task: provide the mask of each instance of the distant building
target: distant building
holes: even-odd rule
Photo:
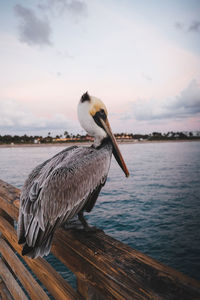
[[[73,138],[69,137],[65,138],[53,138],[53,142],[61,142],[72,141]]]
[[[132,134],[115,134],[115,138],[118,140],[128,140],[133,139],[133,138]]]
[[[34,144],[40,144],[40,139],[34,139]]]

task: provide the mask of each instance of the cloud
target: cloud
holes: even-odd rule
[[[181,92],[179,96],[177,96],[175,101],[171,104],[171,109],[174,109],[177,113],[178,115],[184,117],[199,114],[200,112],[200,86],[196,80],[194,80],[196,79],[192,80],[186,89]]]
[[[42,3],[39,4],[38,7],[39,8],[44,11],[49,11],[52,13],[62,14],[68,12],[70,12],[76,15],[79,15],[85,13],[87,8],[85,2],[78,0],[47,0]]]
[[[180,22],[176,22],[175,25],[175,27],[179,30],[183,30],[184,28],[184,24]]]
[[[181,119],[188,118],[200,114],[200,84],[194,78],[187,87],[187,88],[180,92],[180,94],[173,98],[169,99],[160,100],[156,99],[139,99],[131,104],[130,110],[132,112],[127,114],[121,119],[129,119],[134,118],[139,121],[149,121],[173,119]]]
[[[66,13],[67,12],[72,13],[73,17],[83,15],[85,14],[87,7],[84,1],[77,0],[45,0],[36,6],[37,10],[39,7],[39,13],[43,15],[39,17],[34,11],[34,10],[26,7],[20,4],[16,4],[14,8],[16,16],[18,17],[20,22],[19,25],[19,32],[20,36],[19,37],[20,41],[25,43],[29,45],[50,46],[52,45],[51,36],[52,32],[51,25],[48,18],[52,17],[52,15],[57,18]],[[65,53],[61,54],[66,57],[71,58],[70,54]]]
[[[28,44],[29,45],[39,45],[41,46],[46,45],[50,46],[52,44],[50,39],[51,33],[51,28],[50,24],[47,19],[41,19],[37,17],[33,10],[25,7],[19,4],[18,3],[15,7],[15,12],[20,21],[19,29],[20,33],[20,41]]]
[[[187,26],[186,24],[185,24],[181,22],[177,22],[174,24],[176,29],[187,32],[191,32],[198,33],[200,32],[200,21],[196,20],[195,20],[191,22],[192,23]]]
[[[200,21],[194,20],[191,24],[188,29],[188,31],[193,32],[200,32]]]
[[[68,121],[66,117],[62,114],[56,114],[51,118],[38,117],[28,110],[27,107],[18,102],[14,100],[8,100],[4,101],[0,100],[0,127],[1,129],[0,134],[2,134],[2,130],[4,132],[9,132],[11,131],[16,133],[22,131],[27,133],[31,131],[37,132],[42,131],[63,130],[74,130],[74,125],[72,121]]]

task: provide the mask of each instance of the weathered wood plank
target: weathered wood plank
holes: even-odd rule
[[[12,185],[0,179],[0,196],[9,202],[13,204],[17,203],[17,201],[19,206],[19,204],[20,194],[21,190]],[[16,205],[17,207],[17,204]]]
[[[0,253],[1,253],[13,272],[20,281],[27,292],[31,297],[32,300],[48,300],[49,298],[42,288],[40,286],[18,258],[14,253],[6,242],[6,241],[0,238]]]
[[[69,299],[76,300],[80,299],[79,295],[72,288],[43,258],[31,259],[25,256],[22,256],[24,260],[27,264],[32,270],[40,281],[41,281],[50,293],[55,299],[64,300]],[[4,218],[0,216],[0,230],[5,238],[20,255],[22,248],[17,241],[17,237],[16,233],[14,229]]]
[[[79,279],[79,287],[83,294],[88,293],[89,289],[85,289],[83,285],[85,283],[94,290],[98,289],[105,299],[178,299],[176,300],[200,299],[200,283],[164,265],[110,237],[101,232],[91,234],[75,230],[67,231],[60,229],[56,231],[52,249],[52,253],[74,272]],[[1,187],[2,183],[0,180],[0,208],[2,202],[14,203],[16,209],[18,206],[18,202],[15,202],[15,188],[3,182],[3,193]],[[4,203],[4,207],[8,208],[8,213],[12,213],[12,209],[9,205]],[[8,188],[8,194],[6,200],[4,197]],[[16,190],[16,198],[19,194],[19,190]],[[17,213],[14,213],[15,220],[17,217]],[[8,237],[12,240],[12,236]]]
[[[7,288],[5,284],[1,278],[0,279],[0,300],[13,300],[13,298]]]
[[[6,286],[15,300],[28,300],[27,296],[25,294],[13,276],[1,258],[0,259],[0,275],[2,278]]]
[[[15,220],[17,220],[18,216],[19,204],[20,194],[20,190],[9,184],[1,180],[0,181],[0,208],[4,210]]]
[[[104,300],[105,300],[105,295],[103,295],[95,288],[89,284],[88,280],[81,275],[80,275],[78,276],[77,277],[77,289],[81,295],[82,295],[84,299]]]
[[[52,252],[78,276],[83,273],[89,284],[99,288],[103,294],[106,292],[110,298],[123,299],[124,296],[127,299],[153,299],[180,299],[200,299],[200,283],[170,268],[163,265],[147,256],[140,253],[127,246],[124,249],[124,245],[107,236],[102,232],[87,235],[77,231],[64,231],[60,228],[56,234],[52,248]]]
[[[78,232],[75,233],[75,236],[73,236],[73,232],[66,232],[59,229],[56,234],[52,248],[52,253],[57,257],[73,271],[78,278],[82,274],[87,282],[87,284],[91,285],[99,290],[103,294],[106,299],[130,299],[130,295],[132,295],[132,291],[127,288],[126,287],[121,294],[120,289],[121,289],[120,284],[116,278],[116,274],[115,270],[108,270],[110,266],[109,262],[105,267],[99,266],[98,262],[99,258],[92,249],[88,249],[82,245],[78,242]],[[75,248],[71,239],[72,239],[77,239],[75,242]],[[63,241],[62,247],[60,249],[61,241]],[[134,294],[138,294],[137,290]],[[77,246],[80,249],[76,249]],[[83,235],[82,231],[80,234]]]

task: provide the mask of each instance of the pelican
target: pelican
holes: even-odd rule
[[[72,146],[65,149],[46,161],[34,168],[25,182],[22,191],[20,199],[20,205],[17,231],[19,244],[24,244],[22,254],[34,258],[41,256],[48,255],[51,247],[53,235],[56,229],[70,220],[77,215],[85,230],[91,229],[84,218],[83,211],[90,212],[94,206],[101,189],[106,181],[110,165],[112,153],[127,177],[129,173],[109,124],[107,116],[107,110],[103,102],[99,99],[89,95],[87,91],[82,96],[78,105],[78,118],[81,125],[89,135],[94,136],[94,141],[93,145],[89,147],[81,146]]]

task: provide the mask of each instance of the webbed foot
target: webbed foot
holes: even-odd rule
[[[81,229],[83,228],[82,224],[78,218],[74,218],[70,220],[69,220],[65,223],[64,223],[62,227],[67,230],[74,229]]]
[[[83,230],[89,233],[94,233],[98,232],[103,231],[103,230],[94,226],[88,226],[83,229]]]
[[[79,212],[78,214],[78,218],[82,224],[83,226],[83,230],[86,232],[90,233],[94,233],[100,231],[104,231],[94,226],[89,226],[89,225],[85,219],[83,215],[83,212]]]

